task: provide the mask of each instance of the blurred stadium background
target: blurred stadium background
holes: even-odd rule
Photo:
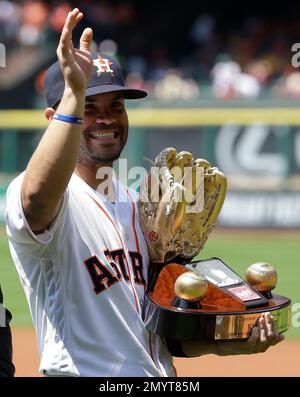
[[[279,292],[292,297],[294,320],[292,329],[286,334],[291,338],[300,337],[300,320],[295,317],[300,309],[299,269],[300,205],[300,72],[292,63],[292,57],[297,60],[297,53],[292,51],[293,44],[300,42],[300,4],[291,2],[275,3],[249,2],[239,6],[235,2],[151,1],[126,0],[106,1],[14,1],[0,0],[0,224],[0,281],[4,291],[6,306],[12,310],[14,316],[13,327],[30,326],[31,322],[26,303],[8,252],[3,216],[6,204],[5,194],[9,181],[24,169],[46,126],[44,118],[43,77],[46,69],[56,58],[56,48],[66,13],[77,5],[85,14],[84,20],[73,33],[76,44],[83,27],[92,26],[94,31],[94,48],[116,56],[124,67],[127,85],[148,90],[149,96],[147,100],[127,102],[132,133],[122,157],[128,159],[128,169],[133,166],[148,166],[143,157],[152,159],[164,147],[172,146],[179,150],[187,150],[210,161],[228,176],[229,190],[217,227],[200,257],[219,256],[243,275],[248,264],[262,260],[272,262],[279,271]]]

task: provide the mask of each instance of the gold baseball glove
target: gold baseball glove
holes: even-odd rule
[[[140,188],[140,195],[138,205],[142,229],[147,242],[151,263],[165,263],[176,257],[180,257],[184,260],[190,260],[200,252],[214,226],[223,204],[226,192],[227,183],[225,175],[215,167],[211,167],[210,163],[203,159],[194,159],[191,153],[184,151],[178,153],[174,148],[166,148],[156,157],[154,166],[142,181]]]

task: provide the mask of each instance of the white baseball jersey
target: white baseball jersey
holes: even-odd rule
[[[108,201],[79,177],[73,174],[64,196],[60,210],[50,229],[36,236],[30,228],[23,213],[21,201],[21,186],[24,174],[20,174],[8,187],[7,198],[6,221],[11,253],[27,298],[38,338],[38,346],[41,357],[40,372],[51,375],[82,376],[175,376],[172,359],[163,340],[159,337],[149,333],[144,324],[141,313],[147,277],[148,257],[146,244],[138,220],[138,215],[133,191],[129,190],[116,181],[115,186],[117,194],[115,205]]]

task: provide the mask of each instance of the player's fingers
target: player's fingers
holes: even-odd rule
[[[93,32],[91,28],[85,28],[83,32],[80,39],[80,50],[84,50],[89,51],[91,50],[91,45],[93,36]]]
[[[268,339],[273,338],[275,331],[275,327],[274,320],[270,313],[268,312],[267,312],[264,317],[265,317],[266,333],[266,335]]]
[[[71,27],[70,38],[69,42],[71,50],[72,49],[74,49],[74,47],[72,39],[72,34],[73,30],[75,27],[83,17],[83,13],[81,12],[77,12],[78,9],[76,9],[75,17],[74,21],[71,21]]]
[[[276,337],[276,339],[274,343],[272,344],[275,345],[280,342],[284,340],[285,338],[286,337],[282,334],[277,334]]]
[[[267,342],[266,329],[266,325],[264,317],[260,317],[258,320],[257,324],[258,328],[259,336],[259,340],[261,343],[265,343]]]
[[[274,346],[279,343],[285,339],[285,336],[282,334],[277,334],[279,335],[275,335],[271,340],[269,345],[272,346]]]
[[[72,13],[70,12],[69,12],[66,18],[64,26],[62,31],[58,48],[59,49],[63,52],[68,48],[68,43],[70,28],[70,21],[72,17]]]
[[[247,339],[247,344],[254,347],[257,343],[259,339],[259,334],[258,327],[256,326],[254,327],[253,328],[251,334],[248,340]]]
[[[79,11],[79,9],[78,8],[74,8],[71,13],[70,23],[69,26],[70,32],[72,35],[72,32],[75,27],[82,18],[83,17],[83,13]]]
[[[273,336],[271,341],[271,345],[275,345],[280,342],[284,340],[285,338],[286,337],[282,334],[279,334],[274,322],[273,316],[271,316],[273,323]]]
[[[76,8],[72,10],[72,11],[68,13],[61,36],[59,46],[61,53],[64,54],[71,48],[73,47],[72,42],[72,31],[80,19],[82,18],[83,14],[79,12],[80,11]]]
[[[267,340],[267,341],[260,350],[260,352],[264,352],[270,348],[272,346],[274,346],[279,343],[285,339],[284,335],[278,334],[277,334]]]
[[[263,318],[259,319],[259,323],[262,328],[261,329],[261,333],[260,342],[262,342],[260,349],[260,352],[264,352],[270,348],[270,347],[275,345],[282,341],[285,337],[282,335],[278,334],[277,330],[276,329],[273,316],[269,313],[266,313]],[[264,339],[264,332],[265,334],[265,342]]]

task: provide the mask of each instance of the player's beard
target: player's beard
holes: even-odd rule
[[[91,138],[87,138],[90,131],[97,131],[97,127],[86,129],[83,133],[81,139],[79,152],[78,157],[78,163],[81,164],[93,163],[94,164],[110,164],[119,158],[122,151],[127,141],[128,133],[128,127],[118,126],[119,136],[119,142],[112,148],[108,146],[106,151],[102,147],[101,154],[98,148],[98,150],[91,147],[88,142]],[[105,130],[105,127],[100,130]]]

